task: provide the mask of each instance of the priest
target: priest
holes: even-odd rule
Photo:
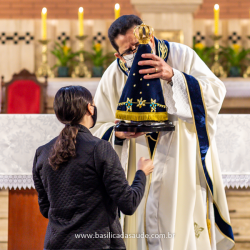
[[[147,178],[146,191],[141,203],[133,216],[125,216],[121,214],[120,220],[124,234],[124,239],[128,250],[138,249],[143,250],[225,250],[234,248],[234,241],[220,169],[215,141],[216,119],[226,93],[225,86],[209,69],[191,48],[181,44],[160,40],[153,36],[149,43],[152,49],[151,53],[141,53],[141,61],[135,61],[138,65],[138,71],[131,71],[136,53],[140,53],[138,40],[134,34],[135,27],[142,24],[141,19],[134,15],[122,16],[112,23],[108,32],[110,42],[116,51],[115,55],[117,59],[106,70],[99,84],[95,97],[95,101],[98,111],[97,125],[91,130],[94,135],[111,142],[119,157],[130,185],[136,171],[136,163],[141,156],[153,159],[155,168],[151,176]],[[140,80],[151,82],[152,79],[160,79],[162,93],[164,98],[164,104],[161,103],[161,108],[165,108],[167,118],[175,126],[175,130],[171,132],[165,131],[150,133],[131,133],[114,130],[119,112],[120,99],[130,74],[141,74]],[[138,105],[132,102],[129,106],[128,112]],[[147,91],[147,82],[143,87],[143,91]],[[144,105],[139,99],[139,107]],[[156,112],[156,107],[150,111]],[[152,88],[150,93],[154,94]]]

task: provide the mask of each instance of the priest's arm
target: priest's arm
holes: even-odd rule
[[[197,120],[201,119],[205,116],[198,114],[205,113],[206,121],[210,139],[214,137],[216,126],[215,121],[223,102],[226,92],[225,86],[221,80],[217,78],[195,52],[188,46],[176,43],[170,43],[170,53],[168,63],[172,66],[174,73],[172,80],[173,83],[172,88],[165,82],[164,86],[169,89],[171,88],[173,93],[172,97],[174,98],[176,112],[179,112],[179,116],[190,121],[190,114],[197,124]],[[165,93],[167,92],[165,88]]]

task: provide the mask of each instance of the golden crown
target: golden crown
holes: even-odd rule
[[[134,31],[134,35],[138,40],[140,44],[148,44],[148,43],[152,37],[154,32],[154,29],[150,26],[143,23],[142,24],[135,27]]]

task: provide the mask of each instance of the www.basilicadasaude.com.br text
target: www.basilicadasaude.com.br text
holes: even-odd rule
[[[173,233],[168,232],[168,234],[143,234],[145,233],[137,234],[123,234],[125,233],[119,234],[114,234],[109,232],[105,234],[94,233],[96,234],[84,234],[78,233],[80,234],[75,234],[75,238],[86,238],[84,239],[91,238],[174,238],[175,234]]]

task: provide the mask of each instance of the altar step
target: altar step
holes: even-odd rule
[[[8,236],[8,190],[4,189],[0,189],[0,250],[7,250]]]

